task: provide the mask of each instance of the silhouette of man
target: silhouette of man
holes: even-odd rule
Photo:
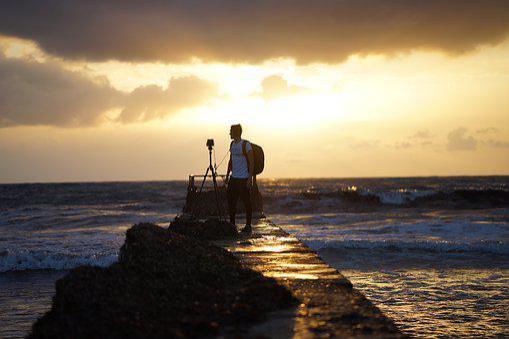
[[[230,158],[226,176],[226,180],[228,185],[227,192],[230,222],[235,225],[236,206],[239,196],[240,196],[245,206],[246,214],[246,225],[241,232],[251,232],[252,206],[251,207],[250,193],[254,180],[254,157],[251,145],[248,141],[241,139],[242,132],[242,128],[240,124],[230,126],[230,136],[233,141],[230,146]],[[229,177],[231,171],[231,179]]]

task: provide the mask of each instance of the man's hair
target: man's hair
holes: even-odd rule
[[[242,136],[242,128],[240,124],[233,124],[235,125],[231,125],[231,129],[234,133],[238,133],[240,137],[241,134]]]

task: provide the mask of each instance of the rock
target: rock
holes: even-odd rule
[[[194,219],[187,219],[183,217],[177,217],[170,223],[169,230],[178,233],[199,239],[214,240],[229,238],[234,238],[238,236],[238,232],[235,225],[225,221],[221,221],[216,218],[210,218],[205,221],[201,221]]]
[[[242,266],[232,254],[217,246],[147,223],[135,225],[127,231],[125,244],[121,248],[118,262],[106,268],[87,266],[82,266],[72,270],[56,283],[56,290],[51,310],[34,324],[29,338],[89,338],[192,337],[219,334],[226,326],[237,328],[262,319],[266,312],[291,306],[297,302],[290,292],[274,280]]]

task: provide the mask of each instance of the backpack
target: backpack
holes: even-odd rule
[[[257,175],[263,172],[264,166],[264,152],[262,148],[258,145],[251,143],[250,143],[253,151],[254,163],[254,175]],[[247,155],[246,146],[246,142],[244,141],[242,145],[242,152],[246,159],[249,169],[249,160]],[[233,143],[233,141],[230,146],[230,148]]]

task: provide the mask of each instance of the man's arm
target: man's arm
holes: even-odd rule
[[[226,182],[228,181],[230,172],[231,172],[232,168],[231,156],[228,163],[228,164],[226,176]]]

